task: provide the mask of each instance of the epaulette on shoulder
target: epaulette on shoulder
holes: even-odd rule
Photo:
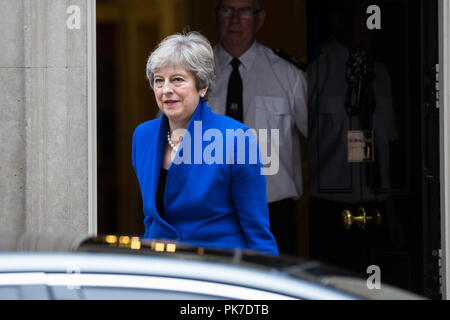
[[[281,58],[287,61],[295,66],[299,69],[306,72],[307,64],[281,50],[277,48],[272,48],[273,52]]]

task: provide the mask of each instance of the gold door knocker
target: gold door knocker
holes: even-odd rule
[[[361,206],[358,211],[355,217],[350,210],[344,210],[342,213],[342,219],[344,227],[349,231],[354,223],[360,230],[364,230],[369,223],[374,223],[378,226],[381,225],[381,213],[377,208],[375,216],[371,216],[367,214],[365,209]]]

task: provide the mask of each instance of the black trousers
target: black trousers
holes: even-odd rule
[[[269,210],[270,229],[276,240],[280,254],[295,255],[296,253],[298,234],[298,225],[296,215],[296,208],[295,201],[291,199],[285,199],[280,201],[274,202],[268,204]]]

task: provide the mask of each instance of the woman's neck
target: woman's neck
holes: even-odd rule
[[[189,116],[187,118],[179,119],[172,119],[166,118],[168,119],[169,129],[171,134],[175,133],[176,132],[184,132],[187,128],[191,119],[192,119],[193,115],[194,114],[196,109],[195,109],[193,113]]]
[[[189,123],[188,121],[178,122],[169,120],[170,139],[175,143],[177,144],[182,141],[181,140],[184,135],[185,132]]]
[[[171,133],[172,133],[178,130],[186,130],[189,123],[188,121],[171,121],[169,118],[169,129]]]

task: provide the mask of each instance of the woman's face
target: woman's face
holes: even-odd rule
[[[159,108],[168,118],[170,122],[175,123],[179,126],[183,126],[186,127],[199,102],[201,93],[205,92],[207,88],[197,91],[195,76],[183,66],[179,65],[168,65],[154,72],[154,81],[153,86],[156,100]]]

